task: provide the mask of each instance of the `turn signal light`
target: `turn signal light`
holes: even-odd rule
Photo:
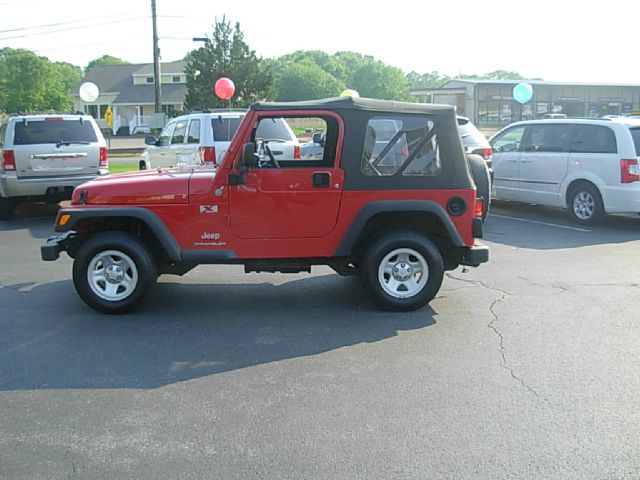
[[[62,226],[66,225],[71,217],[71,215],[69,214],[63,214],[60,218],[59,222],[57,223],[61,226]]]
[[[632,183],[640,180],[640,173],[637,159],[620,159],[621,183]]]
[[[3,150],[2,158],[2,162],[0,166],[4,171],[16,171],[15,155],[13,150]]]
[[[483,216],[484,208],[484,200],[481,198],[476,198],[475,207],[475,216],[477,217],[481,217]]]
[[[294,159],[301,159],[301,150],[299,145],[295,145],[294,148]]]

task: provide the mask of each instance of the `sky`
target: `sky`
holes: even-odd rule
[[[640,3],[636,0],[610,0],[604,3],[572,0],[502,1],[373,1],[324,0],[320,2],[245,0],[156,0],[162,61],[179,60],[189,51],[200,46],[191,39],[211,34],[216,18],[239,22],[247,43],[260,57],[275,57],[298,50],[321,50],[330,54],[348,50],[372,56],[405,72],[425,73],[434,71],[454,77],[460,74],[484,74],[498,69],[515,71],[527,78],[541,78],[548,81],[640,84],[640,69],[636,60],[638,40],[637,19],[640,13]],[[107,54],[135,63],[152,63],[151,0],[110,0],[103,2],[84,0],[0,0],[0,47],[26,48],[55,61],[64,61],[83,67],[91,60]]]

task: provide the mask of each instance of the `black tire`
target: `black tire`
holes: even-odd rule
[[[422,307],[435,297],[441,286],[444,274],[444,269],[442,256],[438,249],[429,239],[417,232],[410,230],[395,230],[382,235],[371,242],[366,248],[360,264],[362,281],[374,301],[384,309],[394,311],[410,311]],[[421,268],[422,274],[416,282],[416,274]],[[416,283],[416,288],[412,288],[412,283]],[[397,277],[394,272],[400,269]]]
[[[81,245],[76,254],[73,266],[73,282],[79,296],[92,308],[103,313],[115,314],[128,312],[136,307],[157,279],[157,267],[153,257],[141,241],[132,235],[121,232],[106,232],[95,235]],[[89,271],[95,271],[97,279],[89,282]],[[108,291],[115,288],[114,292]]]
[[[582,182],[571,187],[568,194],[567,199],[568,207],[571,218],[577,223],[585,225],[592,225],[600,221],[604,216],[604,209],[602,199],[599,191],[592,183]]]
[[[477,197],[483,199],[483,210],[482,219],[485,220],[490,210],[491,196],[491,183],[490,172],[484,159],[480,155],[472,154],[468,154],[467,158],[472,177],[477,189]]]
[[[10,220],[14,218],[15,214],[15,209],[16,205],[14,199],[0,196],[0,220]]]

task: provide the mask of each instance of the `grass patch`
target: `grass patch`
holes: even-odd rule
[[[123,163],[117,162],[119,163],[109,163],[109,174],[115,174],[124,173],[134,171],[138,171],[139,167],[137,162],[127,163]]]

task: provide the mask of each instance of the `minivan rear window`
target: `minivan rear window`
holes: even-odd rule
[[[25,122],[19,121],[15,123],[14,141],[14,145],[53,144],[61,142],[83,142],[92,143],[97,142],[97,138],[96,133],[91,123],[87,121],[82,122],[76,119],[68,120],[33,120]]]
[[[226,142],[231,140],[235,134],[242,120],[242,117],[223,117],[215,117],[211,119],[212,129],[213,127],[214,142],[222,141]]]
[[[638,156],[640,156],[640,128],[631,128],[630,130],[634,143],[637,157]]]

